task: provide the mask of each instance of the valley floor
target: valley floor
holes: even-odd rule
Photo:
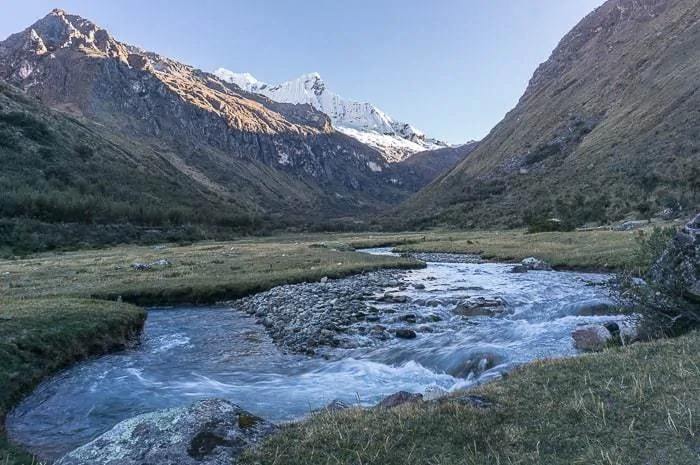
[[[0,313],[0,419],[45,377],[77,360],[123,347],[141,330],[145,312],[134,305],[205,304],[259,292],[281,284],[339,277],[382,268],[410,268],[423,266],[411,258],[372,256],[351,251],[353,247],[397,246],[404,251],[438,251],[476,253],[497,260],[517,260],[534,255],[559,267],[614,270],[636,265],[634,233],[605,231],[529,234],[521,232],[441,232],[378,234],[293,235],[223,242],[149,247],[123,246],[108,249],[44,254],[25,259],[0,261],[0,293],[3,303]],[[401,407],[387,412],[354,410],[314,418],[266,441],[258,450],[244,457],[245,463],[655,463],[697,463],[700,447],[695,420],[700,412],[699,335],[691,335],[681,339],[633,346],[575,359],[537,363],[518,370],[505,380],[479,388],[478,393],[488,398],[495,406],[482,411],[456,402]],[[31,458],[11,448],[0,430],[0,465],[31,463]]]

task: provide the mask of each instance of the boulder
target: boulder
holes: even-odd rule
[[[527,268],[527,270],[542,271],[551,271],[552,269],[550,265],[546,262],[538,259],[534,257],[529,257],[522,260],[521,265]]]
[[[640,340],[640,330],[638,322],[629,320],[631,321],[618,322],[619,332],[619,336],[620,340],[623,345],[627,345],[636,342]]]
[[[418,393],[412,393],[404,391],[401,391],[386,397],[375,407],[380,408],[393,408],[404,404],[421,402],[423,399],[423,395]]]
[[[230,465],[243,450],[276,430],[276,426],[243,410],[236,405],[224,400],[213,399],[200,401],[186,407],[169,409],[141,415],[120,423],[110,430],[89,443],[65,455],[55,465],[91,465],[100,464],[123,465],[162,464],[202,465]]]
[[[584,325],[576,328],[571,335],[574,341],[574,347],[583,351],[598,351],[603,350],[612,339],[614,337],[609,330],[603,325]]]
[[[503,300],[499,298],[489,299],[481,297],[473,299],[471,298],[458,303],[453,312],[458,315],[468,317],[477,317],[481,316],[490,317],[494,317],[499,316],[505,312],[505,306]]]
[[[397,338],[406,339],[415,339],[417,336],[416,332],[410,329],[405,328],[395,329],[395,334]]]

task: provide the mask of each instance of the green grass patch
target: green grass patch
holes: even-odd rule
[[[124,246],[100,250],[81,251],[39,255],[29,259],[0,261],[0,269],[9,274],[0,278],[0,290],[13,298],[29,298],[57,296],[117,300],[120,295],[123,300],[144,305],[189,303],[194,304],[206,304],[239,297],[266,290],[278,285],[318,280],[323,277],[336,278],[386,268],[413,268],[425,266],[420,261],[397,257],[373,256],[356,252],[313,247],[313,238],[297,237],[280,240],[244,240],[232,242],[211,242],[182,246],[172,245],[152,247]],[[170,265],[162,266],[154,265],[149,271],[138,271],[131,268],[134,263],[151,263],[165,259]]]
[[[700,427],[697,420],[700,410],[700,335],[695,333],[682,338],[635,345],[583,357],[532,363],[516,370],[504,379],[475,389],[469,393],[487,397],[496,407],[477,409],[456,403],[409,405],[390,410],[369,410],[353,409],[338,413],[317,415],[307,421],[289,426],[282,433],[269,438],[257,449],[247,453],[239,464],[397,464],[562,464],[700,464]]]
[[[418,233],[371,235],[347,237],[346,240],[357,247],[395,246],[397,252],[436,252],[478,254],[487,259],[506,261],[518,261],[531,256],[545,260],[556,267],[570,269],[619,270],[640,265],[637,253],[638,245],[635,239],[638,233],[633,231],[612,231],[604,230],[538,233],[530,234],[521,229],[507,231],[429,231]]]

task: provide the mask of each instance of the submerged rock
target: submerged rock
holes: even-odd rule
[[[400,328],[395,330],[395,334],[397,338],[406,339],[415,339],[417,336],[416,332],[413,330],[405,328]]]
[[[169,409],[141,415],[117,424],[114,428],[87,444],[65,455],[55,465],[95,465],[99,464],[120,465],[165,464],[200,465],[230,465],[243,450],[276,430],[276,426],[247,412],[236,405],[224,400],[212,399],[197,402],[187,407]]]
[[[505,306],[504,301],[500,298],[488,299],[481,297],[473,299],[468,299],[458,303],[453,312],[458,315],[468,317],[479,317],[477,316],[494,317],[499,316],[505,312]]]

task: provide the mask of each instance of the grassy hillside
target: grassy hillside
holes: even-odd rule
[[[169,229],[174,237],[187,237],[187,232],[183,226],[190,223],[234,229],[249,229],[257,217],[254,208],[244,202],[235,202],[176,168],[167,158],[167,154],[125,140],[99,126],[51,110],[10,86],[0,82],[0,190],[2,197],[0,204],[0,255],[52,248],[63,244],[84,241],[89,243],[120,242],[143,236],[147,230],[157,226]]]
[[[543,218],[557,217],[569,225],[615,220],[628,215],[646,218],[664,209],[686,212],[700,206],[700,121],[698,114],[700,95],[697,91],[697,76],[700,71],[700,11],[692,0],[610,0],[586,18],[561,41],[549,60],[536,71],[527,90],[517,105],[466,160],[409,201],[396,212],[396,223],[406,226],[449,224],[464,226],[519,226]]]

